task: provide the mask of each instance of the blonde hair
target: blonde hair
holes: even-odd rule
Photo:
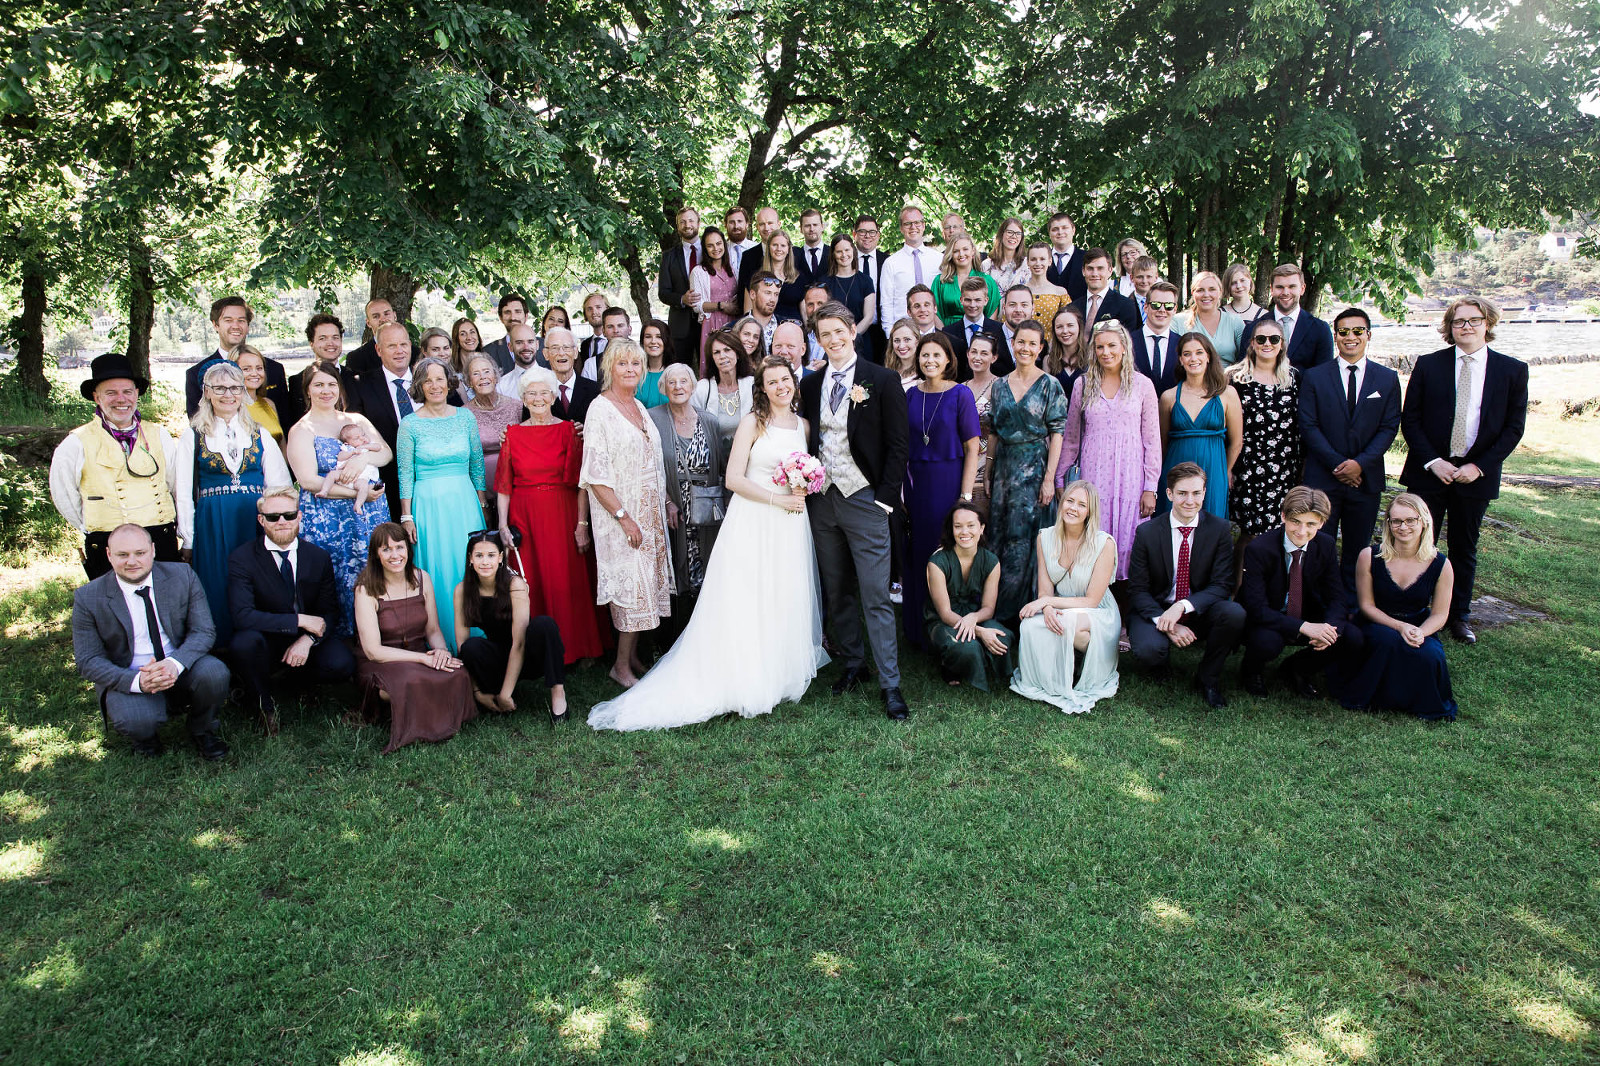
[[[1089,332],[1089,355],[1081,381],[1084,409],[1103,398],[1101,383],[1102,368],[1093,348],[1094,335],[1105,333],[1117,335],[1122,346],[1123,356],[1119,372],[1119,393],[1133,385],[1132,375],[1138,373],[1134,361],[1130,336],[1121,323],[1109,318],[1096,324]]]
[[[1189,282],[1190,300],[1185,310],[1189,318],[1191,325],[1196,321],[1195,317],[1198,313],[1198,307],[1194,295],[1195,290],[1203,280],[1209,279],[1216,282],[1220,291],[1218,299],[1218,311],[1222,310],[1228,298],[1227,290],[1216,273],[1208,270],[1202,270],[1193,275]]]
[[[976,244],[968,234],[963,231],[950,240],[943,255],[940,267],[940,277],[946,281],[954,281],[956,268],[953,257],[956,250],[964,240],[972,249],[972,256],[969,268],[969,277],[981,274],[978,261],[978,250]]]
[[[1462,306],[1475,307],[1485,319],[1483,338],[1486,344],[1495,338],[1494,329],[1500,318],[1499,308],[1494,302],[1486,297],[1469,295],[1456,297],[1448,305],[1441,320],[1439,331],[1447,343],[1454,344],[1452,323],[1456,312]]]
[[[1097,488],[1091,481],[1079,479],[1067,484],[1058,494],[1058,504],[1074,491],[1081,490],[1085,493],[1088,503],[1083,532],[1076,557],[1072,561],[1068,569],[1075,569],[1079,564],[1092,559],[1098,554],[1094,546],[1093,534],[1101,530],[1100,511],[1100,500]],[[1054,528],[1059,545],[1065,543],[1067,535],[1067,519],[1064,508],[1059,508]]]
[[[203,382],[207,389],[226,382],[244,388],[243,373],[236,364],[222,360],[209,368],[203,376]],[[211,435],[217,427],[219,421],[213,408],[209,394],[203,390],[196,413],[190,421],[190,425],[204,437]],[[248,394],[240,392],[240,404],[236,416],[242,429],[252,438],[259,433],[258,425],[248,413]]]
[[[637,355],[642,368],[648,363],[642,348],[630,338],[620,338],[609,343],[602,356],[600,369],[602,389],[609,389],[611,385],[611,371],[620,357],[626,354]]]
[[[1256,350],[1253,345],[1247,343],[1242,357],[1225,371],[1227,378],[1234,382],[1253,381],[1254,362]],[[1294,383],[1294,372],[1287,353],[1287,345],[1280,343],[1275,348],[1274,378],[1276,386],[1288,386]]]
[[[273,499],[284,498],[294,500],[298,506],[299,491],[294,484],[265,486],[258,501],[258,511],[260,504]]]
[[[1404,492],[1395,496],[1384,513],[1378,556],[1387,562],[1395,558],[1395,547],[1388,519],[1396,505],[1404,505],[1414,510],[1420,517],[1419,538],[1416,557],[1422,563],[1430,563],[1438,552],[1433,535],[1433,521],[1431,512],[1421,497],[1413,493]]]

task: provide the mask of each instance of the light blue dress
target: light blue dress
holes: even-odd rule
[[[1220,361],[1226,368],[1241,359],[1240,350],[1245,324],[1243,320],[1237,313],[1225,308],[1220,311],[1220,319],[1216,334],[1212,334],[1198,319],[1197,315],[1187,312],[1175,316],[1172,329],[1181,335],[1190,332],[1199,332],[1209,340],[1217,352]]]
[[[453,606],[454,590],[464,577],[467,534],[485,528],[479,493],[486,488],[485,466],[478,423],[470,411],[452,407],[449,415],[435,419],[410,414],[402,421],[396,443],[400,499],[409,499],[417,536],[414,563],[431,576],[439,625],[449,649],[456,651]]]

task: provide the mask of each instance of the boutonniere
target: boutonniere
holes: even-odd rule
[[[849,393],[849,398],[853,404],[862,404],[870,397],[870,391],[869,387],[862,384],[855,384],[851,389]]]

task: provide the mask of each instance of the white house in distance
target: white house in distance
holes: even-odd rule
[[[1563,229],[1552,229],[1540,238],[1539,245],[1540,250],[1548,259],[1561,261],[1570,260],[1582,234],[1575,230]]]

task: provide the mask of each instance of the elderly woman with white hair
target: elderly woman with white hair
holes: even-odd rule
[[[697,382],[692,369],[686,364],[667,365],[659,381],[668,403],[649,410],[660,436],[667,491],[667,514],[673,571],[680,601],[695,598],[703,582],[706,566],[725,511],[726,493],[723,484],[718,424],[710,415],[694,406],[692,400]],[[687,619],[688,611],[676,606],[672,617]]]
[[[205,371],[200,401],[189,431],[179,438],[174,462],[176,511],[179,537],[200,581],[217,628],[219,646],[231,638],[232,629],[228,598],[228,557],[234,549],[258,535],[255,505],[266,484],[285,484],[292,480],[284,457],[273,437],[260,428],[246,410],[245,377],[237,365],[223,360]]]
[[[519,399],[506,396],[499,391],[501,373],[492,356],[477,351],[465,357],[463,381],[461,387],[465,407],[477,420],[485,466],[486,485],[495,485],[496,466],[506,431],[523,418],[523,406]]]

